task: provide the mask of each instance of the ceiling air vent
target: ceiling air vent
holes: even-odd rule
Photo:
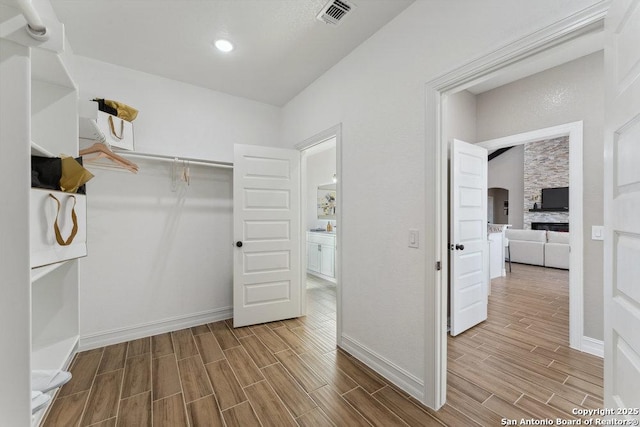
[[[334,25],[339,25],[344,18],[356,5],[352,3],[345,0],[330,0],[317,15],[317,19],[326,23]]]

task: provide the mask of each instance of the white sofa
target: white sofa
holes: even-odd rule
[[[536,265],[564,269],[569,269],[569,233],[537,230],[506,229],[506,236],[509,242],[511,260],[512,262]]]
[[[569,269],[570,246],[569,245],[569,233],[565,232],[561,232],[547,231],[547,242],[545,245],[545,253],[544,264],[546,267],[550,267],[564,269]]]

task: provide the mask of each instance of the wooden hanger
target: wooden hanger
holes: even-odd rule
[[[85,160],[87,163],[91,163],[103,158],[112,161],[115,165],[112,167],[126,169],[133,173],[137,173],[139,168],[138,165],[114,153],[103,143],[95,143],[90,147],[82,150],[78,153],[84,158],[95,153],[95,156],[89,157]]]

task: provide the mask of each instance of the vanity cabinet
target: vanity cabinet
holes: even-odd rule
[[[324,279],[335,282],[335,246],[336,238],[335,234],[320,232],[307,232],[307,271]]]

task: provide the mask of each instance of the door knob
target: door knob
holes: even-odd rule
[[[240,247],[244,246],[243,245],[242,241],[237,241],[236,244],[236,246],[240,248]]]
[[[456,250],[464,250],[464,245],[462,244],[456,244],[455,247]]]

